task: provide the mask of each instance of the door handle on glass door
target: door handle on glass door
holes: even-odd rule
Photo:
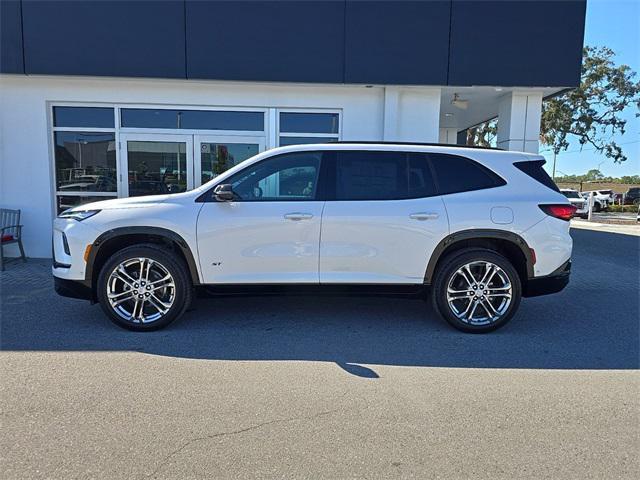
[[[411,219],[420,220],[420,221],[437,219],[439,216],[439,214],[434,212],[419,212],[408,215]]]
[[[308,213],[294,212],[293,213],[289,213],[284,215],[284,218],[288,220],[298,221],[300,220],[309,219],[313,218],[313,214]]]

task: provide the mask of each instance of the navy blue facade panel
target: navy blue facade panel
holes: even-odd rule
[[[576,87],[579,82],[583,41],[586,0],[520,1],[489,1],[453,0],[451,24],[451,37],[448,85],[555,86]]]
[[[449,48],[450,0],[419,0],[407,1],[403,0],[369,1],[347,0],[346,17],[346,58],[345,77],[346,83],[413,84],[446,85]]]
[[[103,0],[97,1],[26,1],[22,4],[26,74],[59,74],[140,77],[185,78],[185,47],[184,2],[169,0],[132,1],[128,0]]]
[[[24,73],[22,34],[21,11],[21,3],[16,0],[0,0],[0,73]]]
[[[187,36],[187,78],[231,80],[286,81],[340,83],[344,82],[344,1],[212,1],[186,0]]]

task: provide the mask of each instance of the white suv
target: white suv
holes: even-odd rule
[[[195,190],[183,193],[95,202],[65,211],[54,222],[54,283],[59,294],[99,302],[107,315],[119,326],[134,330],[152,330],[165,326],[185,313],[197,286],[215,291],[291,291],[293,285],[307,293],[334,292],[340,287],[350,293],[367,292],[420,293],[429,286],[435,309],[453,326],[466,332],[486,332],[504,325],[515,313],[522,297],[558,292],[568,284],[572,246],[568,222],[575,210],[543,170],[544,157],[515,152],[418,144],[342,143],[290,146],[266,151],[236,166]]]
[[[577,190],[571,189],[560,189],[560,191],[570,202],[570,203],[576,207],[576,211],[573,216],[578,216],[584,218],[588,218],[588,200],[583,197]]]

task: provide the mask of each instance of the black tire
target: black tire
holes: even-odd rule
[[[599,202],[595,202],[593,207],[593,211],[596,212],[600,212],[602,209],[601,204]]]
[[[183,261],[169,250],[154,244],[141,244],[125,248],[114,254],[103,266],[99,274],[96,287],[98,300],[103,310],[110,320],[120,327],[134,331],[149,331],[161,329],[182,316],[191,303],[193,292],[193,286],[186,266]],[[107,288],[110,276],[116,267],[127,260],[138,258],[148,258],[159,264],[171,275],[175,287],[173,291],[173,302],[166,312],[157,320],[141,323],[125,319],[116,312],[109,302]]]
[[[486,333],[502,327],[511,319],[517,310],[520,303],[522,291],[520,278],[516,270],[508,259],[494,251],[485,249],[466,249],[457,251],[446,257],[439,263],[435,273],[431,289],[432,303],[435,310],[453,327],[464,332],[473,333]],[[466,322],[457,317],[447,299],[447,291],[449,284],[456,272],[464,266],[472,262],[483,262],[490,262],[499,267],[506,275],[511,285],[511,297],[510,302],[501,315],[497,319],[484,324],[475,324]],[[468,302],[473,302],[470,297]]]

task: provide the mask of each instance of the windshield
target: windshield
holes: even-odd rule
[[[576,191],[562,191],[563,195],[568,198],[581,198],[578,192]]]

